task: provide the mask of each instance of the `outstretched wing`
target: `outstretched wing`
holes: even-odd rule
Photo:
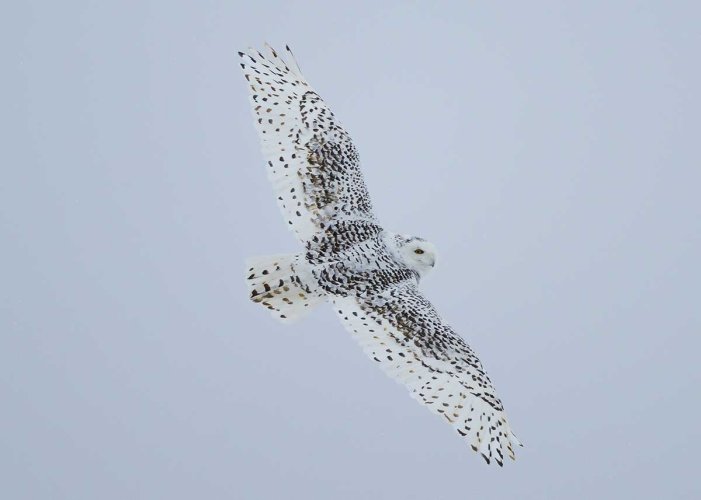
[[[460,336],[444,323],[431,303],[424,298],[413,283],[404,282],[370,298],[338,297],[333,299],[334,307],[342,322],[358,341],[368,356],[377,362],[386,373],[409,388],[412,397],[449,422],[488,463],[493,459],[501,466],[506,455],[515,460],[514,447],[521,444],[511,430],[501,402],[496,395],[492,384],[476,355]]]
[[[249,85],[251,103],[257,129],[267,163],[268,176],[274,188],[279,206],[288,225],[301,242],[305,242],[323,233],[324,229],[335,222],[364,220],[374,222],[371,203],[360,169],[356,148],[329,108],[305,80],[288,49],[289,61],[284,61],[271,47],[267,46],[270,55],[264,55],[252,49],[240,53],[242,69]]]

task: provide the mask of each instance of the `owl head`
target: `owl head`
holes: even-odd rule
[[[437,257],[436,247],[431,243],[421,238],[414,236],[398,235],[396,244],[398,252],[400,256],[407,266],[417,271],[422,277],[435,268]]]

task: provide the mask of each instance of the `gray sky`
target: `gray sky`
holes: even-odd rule
[[[363,498],[482,499],[699,498],[698,476],[699,397],[701,206],[699,8],[692,2],[424,2],[21,2],[1,7],[2,95],[0,169],[0,497],[16,499]],[[503,469],[488,467],[441,421],[413,401],[367,359],[325,305],[300,324],[283,327],[247,299],[241,272],[245,256],[296,251],[298,247],[279,216],[265,173],[234,51],[264,41],[294,48],[303,71],[354,137],[379,217],[389,229],[422,235],[439,246],[441,266],[422,286],[444,316],[480,354],[506,406],[515,431],[527,447]]]

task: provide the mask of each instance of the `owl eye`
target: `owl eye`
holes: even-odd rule
[[[415,254],[424,254],[424,250],[423,250],[419,248],[414,251]]]

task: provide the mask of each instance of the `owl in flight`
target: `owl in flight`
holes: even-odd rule
[[[285,221],[304,248],[299,254],[252,258],[248,261],[246,275],[251,300],[267,308],[279,321],[288,322],[300,319],[321,302],[330,302],[343,325],[357,340],[367,355],[389,375],[407,386],[412,397],[443,418],[489,463],[493,460],[501,466],[506,455],[515,460],[514,447],[521,444],[512,431],[500,400],[478,357],[460,336],[444,322],[434,307],[419,290],[419,283],[436,264],[436,250],[433,244],[421,238],[392,232],[384,228],[375,217],[354,144],[331,110],[303,77],[288,47],[285,60],[266,44],[266,55],[252,49],[239,53],[242,70],[248,85],[253,114],[266,162],[266,170]]]

